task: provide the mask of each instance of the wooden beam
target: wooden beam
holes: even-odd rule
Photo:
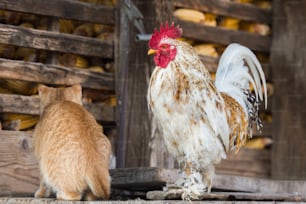
[[[44,204],[64,204],[68,203],[73,204],[80,204],[78,203],[87,204],[93,204],[91,203],[100,204],[132,204],[130,203],[137,204],[186,204],[190,203],[197,204],[209,203],[216,204],[247,204],[251,203],[256,204],[292,204],[294,202],[304,201],[297,196],[283,195],[278,196],[276,195],[266,195],[272,198],[272,196],[279,199],[273,200],[255,201],[251,201],[248,199],[234,200],[230,198],[235,198],[235,196],[228,195],[229,200],[219,200],[213,199],[206,201],[185,201],[176,199],[172,200],[144,200],[140,198],[136,199],[122,200],[118,200],[96,201],[65,201],[57,200],[53,198],[47,198],[39,199],[31,197],[19,198],[21,197],[6,197],[0,198],[0,204],[14,204],[18,203],[23,204],[37,204],[35,203]],[[236,194],[237,197],[240,198],[244,197],[251,198],[253,196],[240,195]],[[288,201],[284,198],[289,198],[290,200]],[[283,198],[286,200],[277,200]],[[257,199],[258,198],[262,195],[258,195]],[[296,196],[298,199],[294,200]],[[225,194],[223,197],[227,197]],[[221,195],[218,196],[221,197]]]
[[[37,189],[39,182],[39,171],[36,158],[33,154],[33,148],[31,134],[32,133],[20,131],[5,131],[1,130],[0,133],[0,196],[9,196],[13,195],[24,196],[33,196],[35,191]]]
[[[77,54],[88,56],[100,57],[105,58],[113,58],[113,42],[109,42],[105,40],[98,39],[80,36],[49,31],[39,30],[4,24],[0,24],[0,43],[33,48],[52,51]]]
[[[216,173],[218,174],[225,175],[244,176],[260,178],[269,178],[270,174],[270,150],[260,149],[254,149],[242,148],[237,154],[233,152],[228,153],[227,159],[221,161],[221,163],[216,165]]]
[[[208,201],[215,200],[222,200],[226,201],[229,200],[233,201],[233,200],[237,201],[246,200],[254,202],[255,201],[274,201],[272,202],[278,201],[301,202],[306,201],[305,197],[300,195],[296,195],[293,193],[280,193],[276,194],[272,193],[255,193],[235,192],[211,192],[213,193],[205,194],[201,195],[199,200],[201,200],[204,202],[208,200]],[[174,189],[171,191],[151,191],[147,192],[146,197],[147,199],[152,200],[181,200],[182,195],[184,190],[180,189]]]
[[[30,0],[0,0],[0,9],[20,12],[31,13],[33,14],[50,16],[59,18],[77,20],[95,23],[108,24],[114,24],[114,8],[112,7],[93,4],[84,3],[79,1],[67,0],[51,0],[53,1],[37,0],[34,1]]]
[[[216,43],[220,44],[227,45],[231,43],[239,43],[255,51],[268,52],[270,51],[271,37],[267,36],[263,36],[255,34],[242,31],[233,30],[217,27],[208,26],[190,22],[185,21],[175,18],[175,22],[183,28],[183,37],[189,38],[202,41],[204,40],[208,42]]]
[[[224,16],[228,16],[243,20],[249,21],[253,21],[257,22],[270,24],[272,21],[272,10],[262,9],[256,6],[249,4],[235,3],[230,1],[216,0],[177,0],[175,1],[174,2],[174,6],[188,8],[190,8],[220,15]]]
[[[22,114],[39,115],[39,97],[37,96],[24,96],[20,95],[4,94],[0,94],[0,112],[3,113],[18,113]],[[104,121],[108,122],[115,121],[115,110],[114,108],[109,106],[102,103],[90,103],[88,104],[84,104],[84,107],[90,112],[91,112],[98,121]]]
[[[278,179],[295,179],[299,180],[306,179],[306,142],[305,138],[306,126],[306,114],[305,110],[306,102],[306,83],[305,78],[306,46],[306,36],[300,34],[305,32],[306,28],[305,19],[306,2],[302,0],[290,1],[292,0],[279,0],[273,2],[273,9],[274,13],[273,24],[273,41],[271,51],[271,62],[273,74],[273,81],[276,88],[273,97],[273,120],[272,128],[273,140],[271,160],[272,164],[271,173],[273,178]]]
[[[82,69],[70,68],[66,67],[40,63],[21,61],[13,60],[9,60],[0,58],[0,78],[9,79],[21,80],[33,82],[46,84],[61,85],[68,85],[81,84],[82,87],[95,89],[100,90],[114,90],[114,77],[112,74],[104,73],[97,73]]]

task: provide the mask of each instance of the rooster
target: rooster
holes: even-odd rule
[[[214,165],[218,163],[225,158],[228,151],[238,151],[248,138],[252,136],[252,125],[256,125],[258,129],[263,125],[258,116],[259,103],[263,101],[267,107],[267,92],[265,78],[261,65],[252,51],[241,45],[234,43],[229,45],[221,57],[219,62],[215,82],[212,81],[210,74],[196,53],[190,45],[177,39],[182,35],[182,28],[173,24],[164,23],[160,25],[160,30],[155,29],[149,42],[149,49],[148,54],[154,54],[154,61],[156,65],[150,79],[147,96],[148,105],[153,117],[160,128],[168,151],[176,158],[182,168],[181,177],[173,186],[181,188],[183,199],[200,199],[205,192],[210,192],[214,175]],[[167,185],[169,190],[172,185]]]

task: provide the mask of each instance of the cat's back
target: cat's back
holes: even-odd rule
[[[97,123],[95,119],[84,107],[79,104],[69,101],[59,101],[52,104],[46,107],[41,117],[36,129],[36,134],[40,137],[51,137],[55,140],[63,137],[67,138],[72,139],[86,140],[87,137],[99,136],[102,135],[102,129]]]

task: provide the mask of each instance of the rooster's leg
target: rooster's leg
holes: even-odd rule
[[[211,165],[202,170],[203,182],[207,184],[207,193],[210,193],[211,191],[212,185],[212,181],[215,173],[215,169],[213,165]]]
[[[191,174],[192,170],[192,163],[191,162],[187,162],[184,170],[187,177],[188,176]]]

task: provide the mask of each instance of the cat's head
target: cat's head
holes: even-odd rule
[[[40,113],[41,111],[41,114],[45,107],[55,102],[60,101],[71,101],[79,104],[82,105],[82,89],[81,85],[74,85],[70,87],[64,88],[54,88],[43,85],[39,85],[38,87],[38,91],[40,99]]]

